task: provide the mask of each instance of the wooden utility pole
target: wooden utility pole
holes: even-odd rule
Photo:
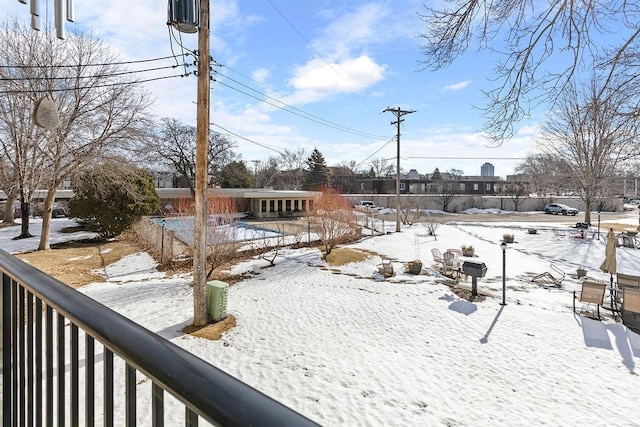
[[[198,33],[198,72],[197,95],[197,122],[195,180],[195,207],[194,230],[194,249],[193,272],[194,284],[193,288],[194,316],[194,326],[202,326],[208,322],[206,290],[207,226],[207,201],[208,149],[209,140],[210,106],[210,57],[209,52],[210,44],[210,27],[209,0],[202,0],[200,4],[200,27]]]
[[[398,107],[394,109],[388,107],[382,112],[392,112],[396,116],[397,120],[390,123],[393,125],[397,125],[397,142],[396,187],[396,232],[401,232],[400,219],[400,124],[405,120],[400,118],[406,114],[410,114],[415,112],[415,110],[402,110]]]

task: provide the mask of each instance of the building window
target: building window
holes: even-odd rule
[[[405,190],[405,183],[400,183],[400,189],[401,191]]]
[[[464,183],[460,183],[460,191],[465,191],[465,185]]]
[[[275,202],[274,200],[270,200],[269,203],[269,212],[271,212],[275,211]]]
[[[474,183],[473,185],[473,189],[474,191],[478,191],[479,189],[479,187],[477,183]]]
[[[305,211],[306,209],[306,200],[302,200],[302,210]]]
[[[491,189],[491,184],[489,183],[485,183],[485,191],[490,191]]]
[[[261,200],[261,212],[266,212],[267,206],[267,201],[265,200]]]
[[[291,211],[291,201],[292,200],[288,199],[286,200],[285,201],[285,210],[289,212]]]
[[[365,184],[364,182],[360,184],[360,190],[364,190],[365,188]]]
[[[278,212],[282,212],[282,209],[283,205],[282,200],[278,200],[277,203],[277,210]]]
[[[297,200],[294,200],[294,211],[299,211],[299,200],[295,199]]]
[[[447,189],[450,190],[454,189],[453,188],[453,184],[452,183],[448,183],[447,185]]]

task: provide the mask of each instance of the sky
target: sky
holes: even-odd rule
[[[397,151],[395,116],[385,108],[399,108],[416,112],[403,116],[400,143],[401,168],[405,171],[415,169],[421,173],[431,173],[437,167],[442,171],[457,169],[468,175],[480,175],[480,167],[486,161],[492,162],[499,177],[514,173],[514,166],[534,149],[533,139],[540,116],[519,123],[513,138],[499,147],[491,147],[482,135],[483,117],[479,108],[487,104],[482,91],[492,88],[493,67],[496,57],[486,52],[471,51],[452,66],[437,72],[422,70],[419,32],[425,30],[418,14],[424,12],[424,0],[350,0],[316,0],[304,2],[285,0],[240,1],[236,0],[214,0],[211,4],[211,54],[216,63],[211,95],[211,115],[212,129],[227,135],[237,143],[236,150],[246,162],[261,161],[284,152],[318,148],[330,166],[354,160],[360,169],[369,169],[371,159],[386,159],[394,165]],[[197,48],[197,35],[170,32],[166,23],[166,0],[112,0],[107,4],[97,0],[76,1],[75,23],[67,24],[67,29],[90,32],[112,47],[123,61],[162,58]],[[144,83],[155,98],[154,113],[157,117],[172,117],[196,125],[196,77],[191,75]],[[195,69],[179,67],[151,73],[139,73],[140,79],[176,76]],[[2,0],[10,3],[5,13],[19,16],[29,23],[29,7],[14,0]],[[137,69],[183,64],[183,57],[130,66]],[[41,1],[41,8],[52,16],[53,2]],[[187,57],[184,62],[193,63],[194,57]]]
[[[192,322],[191,276],[185,273],[172,276],[156,270],[156,262],[146,253],[135,253],[103,269],[104,282],[89,284],[80,291],[325,426],[437,426],[638,425],[637,392],[640,386],[640,336],[612,318],[610,311],[602,310],[602,322],[572,312],[573,291],[581,291],[580,281],[574,277],[577,267],[585,267],[588,278],[607,282],[610,276],[598,270],[605,253],[605,239],[582,242],[569,238],[575,219],[557,217],[557,223],[530,223],[511,217],[501,222],[453,221],[437,227],[437,241],[422,224],[402,228],[402,232],[368,237],[347,247],[369,253],[367,260],[340,266],[328,266],[317,248],[285,249],[276,257],[274,267],[266,268],[266,260],[249,258],[229,268],[229,273],[244,274],[245,279],[229,287],[227,313],[235,316],[237,325],[216,342],[182,334],[181,329]],[[462,244],[475,246],[476,261],[484,262],[488,268],[486,276],[478,279],[478,290],[487,297],[482,301],[470,302],[451,292],[450,281],[434,271],[431,249],[459,248]],[[138,425],[150,425],[150,381],[138,380]],[[638,249],[617,248],[618,272],[639,275]],[[38,239],[10,240],[15,233],[10,227],[0,229],[0,247],[10,252],[26,250],[30,241],[35,249]],[[558,288],[530,281],[533,276],[549,270],[551,263],[567,274]],[[505,232],[515,234],[515,243],[506,247],[505,306],[500,305],[502,294],[502,251],[499,245]],[[635,230],[638,216],[635,212],[606,214],[606,221]],[[184,425],[184,414],[167,398],[165,426]],[[52,240],[88,237],[59,233],[72,220],[53,219]],[[396,275],[385,280],[376,272],[383,256],[391,259]],[[116,407],[123,411],[121,363],[116,357]],[[418,259],[424,264],[420,276],[403,272],[407,262]],[[101,407],[101,372],[96,370],[97,409]],[[468,217],[480,212],[499,215],[505,212],[471,210],[457,215]],[[39,219],[31,221],[32,234],[39,234]],[[566,237],[555,237],[553,228],[564,232]],[[79,355],[83,355],[84,337],[81,333]],[[527,234],[527,228],[537,228],[538,234]],[[470,287],[471,279],[459,285]]]

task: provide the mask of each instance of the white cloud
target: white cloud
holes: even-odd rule
[[[339,63],[333,63],[329,64],[320,59],[315,59],[300,67],[296,68],[294,77],[289,82],[295,89],[297,93],[290,97],[301,103],[316,101],[336,93],[351,93],[358,92],[374,84],[383,78],[386,66],[378,64],[368,56],[364,55],[356,58],[349,58]]]
[[[466,80],[461,82],[460,82],[450,85],[444,87],[443,90],[446,91],[457,91],[462,89],[466,87],[471,84],[471,80]]]

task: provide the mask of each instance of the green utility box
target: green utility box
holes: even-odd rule
[[[206,284],[207,302],[207,310],[209,319],[216,322],[227,317],[228,284],[221,281],[211,281]]]

